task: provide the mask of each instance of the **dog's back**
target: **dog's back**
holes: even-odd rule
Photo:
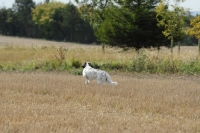
[[[117,85],[117,82],[113,82],[109,74],[106,72],[102,70],[95,69],[97,73],[97,82],[100,84],[106,83],[106,82],[113,85]]]

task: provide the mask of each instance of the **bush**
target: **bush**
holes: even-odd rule
[[[73,59],[72,62],[72,67],[76,68],[80,68],[81,66],[81,62],[78,60]]]

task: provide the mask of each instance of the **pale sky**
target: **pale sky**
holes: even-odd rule
[[[200,11],[200,0],[184,0],[186,1],[182,3],[179,5],[185,8],[189,8],[191,12],[192,11]],[[0,0],[0,7],[5,6],[8,8],[12,7],[12,4],[16,1],[14,0]],[[55,0],[58,1],[65,3],[69,3],[71,1],[73,4],[74,0]],[[45,1],[43,0],[32,0],[35,1],[36,3],[43,2]],[[170,3],[173,4],[173,2]]]

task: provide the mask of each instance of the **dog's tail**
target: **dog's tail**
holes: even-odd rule
[[[118,83],[113,81],[112,81],[111,77],[107,74],[107,79],[108,83],[110,83],[112,85],[118,85]]]

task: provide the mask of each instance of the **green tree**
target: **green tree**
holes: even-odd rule
[[[187,29],[187,34],[192,35],[194,35],[198,40],[199,53],[200,55],[200,16],[197,16],[193,19],[192,19],[190,23],[191,26],[192,27]]]
[[[134,47],[137,49],[144,47],[159,47],[165,41],[164,37],[161,33],[161,28],[158,28],[157,25],[156,15],[154,10],[156,5],[159,1],[157,0],[153,1],[137,0],[132,1],[128,0],[120,1],[108,1],[109,4],[107,4],[104,6],[99,6],[100,4],[94,4],[100,1],[94,0],[92,2],[86,5],[82,6],[81,5],[82,17],[89,21],[92,26],[93,26],[96,36],[100,42],[108,44],[108,45],[124,47]]]
[[[32,18],[35,24],[38,25],[45,38],[49,39],[60,40],[80,42],[91,42],[95,41],[95,40],[91,26],[86,22],[82,20],[79,12],[77,8],[72,4],[64,4],[60,2],[48,2],[50,3],[45,3],[36,7],[32,12]]]
[[[7,31],[6,35],[11,35],[12,36],[17,34],[18,30],[17,31],[18,25],[17,26],[18,22],[16,18],[17,18],[15,13],[13,12],[11,8],[10,8],[8,9],[7,10],[7,14],[6,23],[7,27],[6,25]]]
[[[166,37],[171,40],[171,53],[173,53],[174,39],[177,38],[181,39],[183,36],[185,32],[184,29],[185,22],[184,20],[186,16],[186,12],[184,8],[180,7],[176,6],[178,5],[173,5],[172,8],[174,9],[170,10],[169,11],[167,4],[166,6],[162,0],[161,2],[156,8],[157,17],[158,25],[159,27],[163,27],[166,29],[162,31],[162,32],[165,36]]]
[[[81,20],[80,15],[76,7],[72,4],[67,4],[65,8],[64,7],[63,18],[63,27],[66,27],[63,29],[68,29],[62,32],[66,33],[65,34],[65,37],[67,37],[69,41],[73,41],[75,39],[76,31],[77,29],[78,31],[78,26],[77,28],[78,22],[79,24]]]
[[[32,10],[35,6],[35,2],[32,1],[34,0],[15,0],[15,4],[14,2],[12,10],[13,10],[13,11],[17,17],[16,18],[17,26],[20,27],[20,30],[18,31],[18,35],[22,36],[26,36],[31,37],[32,35],[33,26],[31,14]],[[24,28],[21,28],[22,26]]]
[[[51,1],[49,0],[45,0],[45,3],[49,3]]]
[[[81,16],[84,20],[88,21],[93,28],[94,32],[96,32],[102,22],[104,21],[105,17],[104,15],[107,8],[109,8],[109,7],[114,5],[116,2],[112,0],[74,0],[79,4],[79,8],[81,15]]]
[[[60,22],[63,18],[62,19],[62,14],[61,14],[63,9],[65,5],[66,4],[64,4],[60,2],[48,2],[50,3],[45,3],[41,5],[36,6],[32,11],[32,19],[35,24],[39,26],[40,30],[41,31],[45,38],[49,39],[53,39],[56,32],[57,35],[61,34],[57,30],[61,28],[62,27],[58,27]]]
[[[138,8],[134,9],[136,10],[132,10],[125,8],[121,8],[113,10],[113,12],[109,11],[108,16],[104,22],[103,21],[102,26],[100,29],[100,38],[102,35],[107,36],[107,43],[111,45],[115,45],[125,47],[133,47],[137,49],[139,49],[143,47],[149,48],[150,47],[155,47],[159,48],[161,45],[165,45],[166,40],[162,34],[160,34],[162,30],[162,28],[158,28],[157,26],[156,15],[154,11],[151,11],[146,8],[140,8],[142,7]]]
[[[95,39],[92,28],[91,27],[88,23],[81,18],[80,13],[77,7],[70,3],[68,3],[64,8],[62,13],[63,19],[61,23],[60,21],[61,27],[60,25],[63,35],[64,33],[65,40],[68,41],[72,41],[85,42],[83,43],[90,42],[94,42]]]
[[[0,33],[3,34],[7,34],[7,21],[6,23],[7,17],[7,11],[5,7],[4,7],[0,9]]]
[[[18,23],[16,15],[11,8],[6,9],[5,7],[4,7],[0,9],[0,33],[4,35],[13,35],[11,36],[17,35],[18,29],[17,31],[18,25]]]

